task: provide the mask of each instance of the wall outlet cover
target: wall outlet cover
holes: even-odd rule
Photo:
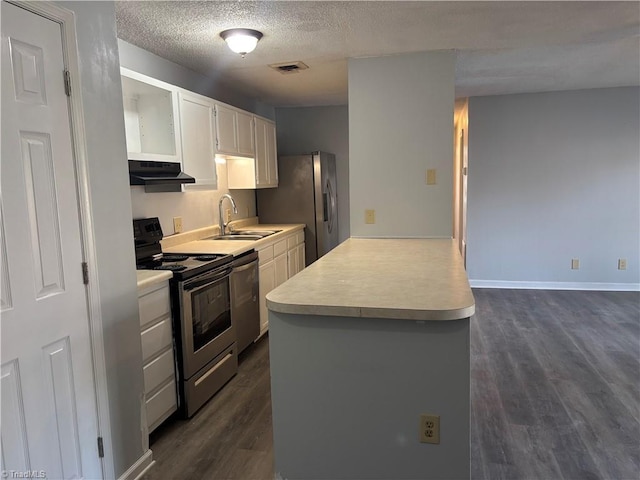
[[[618,269],[621,270],[626,270],[627,266],[627,262],[626,259],[619,259],[618,262]]]
[[[576,270],[580,268],[580,263],[579,259],[575,258],[571,260],[571,269]]]
[[[420,433],[420,442],[425,443],[440,444],[440,415],[421,414],[419,423]]]

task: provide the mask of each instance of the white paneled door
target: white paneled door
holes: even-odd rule
[[[68,99],[65,92],[63,48],[60,24],[3,1],[1,6],[2,40],[2,94],[0,226],[1,270],[1,420],[2,476],[9,478],[49,478],[54,479],[103,478],[97,443],[98,429],[86,287],[83,282],[81,228]]]

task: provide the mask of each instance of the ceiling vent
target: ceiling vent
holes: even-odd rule
[[[302,70],[306,70],[310,67],[301,61],[297,61],[295,62],[290,62],[275,64],[270,64],[269,67],[283,74],[287,74],[296,73]]]

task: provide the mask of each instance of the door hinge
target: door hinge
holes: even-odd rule
[[[462,171],[463,175],[467,176],[466,175],[468,174],[468,170],[467,167],[463,167]]]
[[[83,282],[87,286],[89,282],[88,265],[86,262],[82,262],[82,266]]]
[[[64,78],[65,92],[67,96],[71,97],[71,84],[70,73],[67,69],[63,72]]]
[[[100,458],[104,458],[104,452],[103,439],[102,437],[98,437],[97,439],[98,449],[98,453]]]

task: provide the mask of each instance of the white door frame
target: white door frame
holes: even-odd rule
[[[82,245],[84,261],[87,263],[89,280],[87,287],[87,294],[89,325],[91,339],[92,357],[98,426],[98,435],[103,438],[104,456],[101,461],[104,480],[115,478],[111,436],[103,336],[103,329],[98,285],[97,260],[92,213],[92,206],[89,182],[87,147],[83,105],[81,95],[79,59],[77,43],[74,12],[51,2],[9,0],[13,4],[60,24],[62,35],[62,43],[65,66],[70,76],[71,94],[68,98],[71,122],[71,129],[75,169],[76,167]]]

